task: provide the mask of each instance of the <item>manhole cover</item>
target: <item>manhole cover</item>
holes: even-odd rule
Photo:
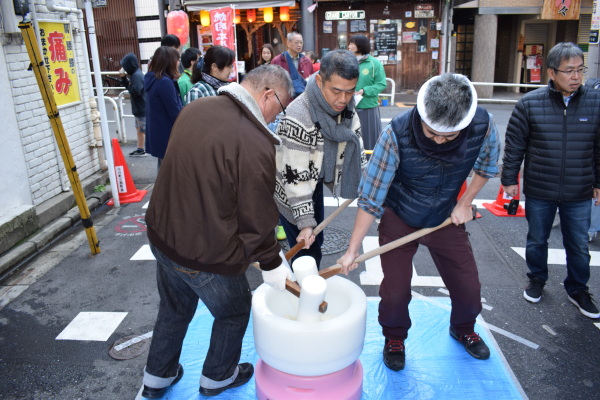
[[[341,229],[329,227],[324,229],[324,242],[322,246],[322,251],[323,255],[335,254],[346,250],[348,246],[351,234],[350,232]],[[286,239],[279,242],[282,248],[285,252],[289,251],[289,245]]]
[[[135,335],[125,337],[117,340],[108,352],[113,359],[120,360],[126,360],[135,358],[144,353],[149,348],[152,336],[152,332],[146,334],[137,336]]]

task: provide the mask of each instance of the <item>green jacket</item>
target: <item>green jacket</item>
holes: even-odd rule
[[[192,87],[193,85],[191,82],[191,74],[190,70],[186,69],[185,68],[184,72],[179,78],[177,82],[178,84],[180,95],[182,99],[183,105],[186,105],[186,96],[189,91]]]
[[[362,101],[355,107],[359,109],[370,109],[378,106],[378,94],[382,92],[386,87],[386,77],[383,65],[377,59],[370,55],[366,59],[360,62],[359,67],[359,77],[355,91],[364,90]]]

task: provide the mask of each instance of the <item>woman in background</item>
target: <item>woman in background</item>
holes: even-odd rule
[[[362,136],[365,149],[372,150],[376,143],[382,130],[380,113],[378,105],[378,96],[386,87],[386,75],[382,64],[376,59],[369,54],[370,50],[370,42],[366,35],[353,35],[349,41],[348,50],[355,54],[359,63],[359,76],[355,95],[363,97],[356,104],[356,108],[360,119]]]
[[[268,64],[270,63],[275,56],[275,51],[272,45],[268,44],[264,44],[261,49],[261,54],[260,58],[258,62],[259,65]]]
[[[148,71],[144,78],[144,89],[146,93],[146,115],[147,121],[145,151],[158,159],[158,168],[159,168],[166,151],[172,127],[183,106],[177,82],[179,77],[178,68],[180,56],[178,51],[174,47],[161,46],[156,50],[148,67]]]
[[[192,76],[191,80],[194,84],[186,96],[186,104],[199,98],[204,97],[215,96],[220,87],[228,84],[229,75],[231,74],[235,60],[235,54],[233,50],[223,46],[217,45],[210,47],[206,52],[205,56],[196,64],[192,72]]]

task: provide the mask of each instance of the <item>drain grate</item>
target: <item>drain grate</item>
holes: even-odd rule
[[[329,227],[324,229],[324,242],[322,246],[322,251],[323,255],[328,255],[338,253],[344,251],[348,248],[351,232],[333,227]],[[285,252],[289,251],[289,245],[286,239],[279,242],[282,248]]]

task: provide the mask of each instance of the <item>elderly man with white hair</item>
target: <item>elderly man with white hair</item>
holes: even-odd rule
[[[451,336],[459,341],[470,355],[478,359],[487,359],[490,355],[489,348],[474,330],[475,321],[482,308],[477,266],[464,224],[472,219],[471,202],[488,180],[498,174],[498,159],[500,151],[496,126],[490,114],[477,104],[477,94],[471,82],[464,76],[456,74],[446,74],[429,79],[418,92],[417,106],[410,111],[395,117],[382,133],[360,183],[357,215],[348,250],[338,261],[346,274],[357,267],[355,261],[363,239],[373,221],[380,217],[379,244],[384,245],[423,228],[436,227],[450,216],[453,223],[409,243],[380,255],[384,277],[380,287],[379,321],[385,340],[382,358],[386,366],[397,372],[405,367],[405,342],[410,327],[409,304],[411,298],[412,259],[420,244],[427,246],[434,262],[450,294],[452,305],[449,331]],[[465,193],[457,200],[462,184],[473,169],[474,173]]]

